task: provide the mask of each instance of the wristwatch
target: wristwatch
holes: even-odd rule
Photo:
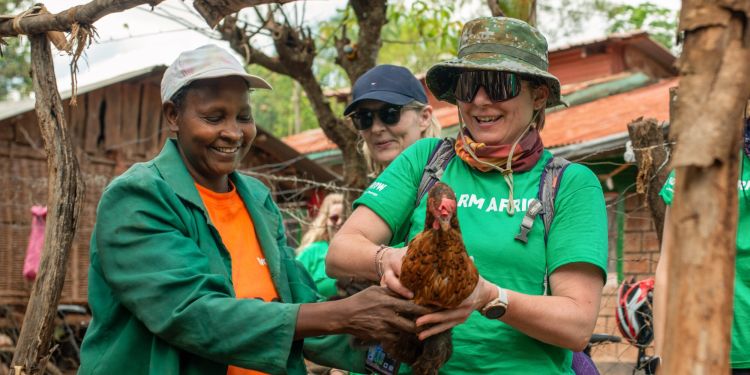
[[[498,319],[504,315],[507,309],[508,305],[508,298],[506,290],[498,286],[497,285],[498,293],[498,297],[495,299],[487,303],[481,310],[482,315],[489,319]]]

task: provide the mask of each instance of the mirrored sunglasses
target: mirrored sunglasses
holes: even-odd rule
[[[490,100],[497,102],[506,101],[518,96],[521,90],[521,80],[518,74],[510,72],[492,71],[480,70],[482,71],[464,71],[459,75],[454,92],[455,97],[458,101],[467,102],[472,102],[477,94],[479,87],[483,87]]]
[[[387,104],[375,110],[365,109],[358,109],[350,115],[354,125],[358,130],[363,131],[372,128],[374,121],[376,115],[384,125],[391,126],[397,124],[400,120],[401,113],[404,106],[389,104]]]

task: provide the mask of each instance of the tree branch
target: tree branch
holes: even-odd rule
[[[224,22],[220,25],[219,30],[222,39],[228,41],[232,49],[244,56],[247,64],[258,64],[271,71],[285,75],[290,75],[285,65],[280,62],[278,57],[272,57],[253,47],[250,43],[250,35],[247,34],[245,29],[240,27],[236,16],[225,17]]]
[[[387,1],[383,0],[372,1],[364,0],[351,0],[350,4],[357,18],[359,27],[357,43],[353,45],[346,35],[346,28],[342,32],[342,38],[336,40],[336,47],[338,54],[336,61],[345,71],[349,79],[353,83],[368,70],[375,66],[379,52],[382,46],[381,33],[383,27],[387,21],[386,15]]]
[[[12,19],[0,20],[0,37],[17,36],[19,33],[29,35],[43,33],[49,31],[69,31],[74,23],[85,24],[91,24],[106,15],[126,10],[144,4],[148,4],[154,7],[164,0],[94,0],[86,4],[75,6],[56,14],[44,14],[25,17],[19,22],[18,30],[14,30]],[[207,22],[210,27],[215,27],[221,19],[246,7],[253,7],[258,5],[271,3],[282,4],[291,2],[296,0],[197,0],[192,4],[200,14]]]
[[[272,3],[283,4],[291,2],[296,0],[195,0],[193,4],[195,8],[212,28],[219,24],[222,19],[228,15],[235,13],[244,8],[249,7],[254,7],[259,5]]]
[[[366,185],[366,173],[362,157],[357,151],[357,133],[334,113],[312,69],[313,61],[316,54],[314,43],[310,34],[293,28],[286,24],[278,24],[270,14],[266,19],[261,16],[265,29],[271,31],[278,57],[271,57],[252,47],[249,42],[249,37],[244,29],[238,26],[236,17],[227,17],[220,28],[222,37],[230,42],[230,46],[236,51],[248,57],[248,63],[255,63],[277,73],[286,75],[299,82],[312,106],[321,128],[329,139],[337,145],[342,152],[345,162],[351,172],[345,173],[346,186],[362,187]]]
[[[505,15],[500,6],[498,0],[487,0],[487,4],[490,9],[491,13],[493,17],[505,17]]]
[[[144,4],[155,6],[164,0],[94,0],[86,4],[75,6],[56,14],[42,14],[25,17],[18,23],[18,31],[14,29],[12,19],[6,20],[0,22],[0,37],[15,36],[19,33],[29,35],[44,33],[51,31],[69,31],[74,23],[85,25],[89,25],[101,18],[109,14],[119,12]]]

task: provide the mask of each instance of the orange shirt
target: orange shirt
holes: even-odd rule
[[[218,193],[196,184],[196,186],[209,215],[211,222],[218,231],[221,238],[231,257],[232,280],[237,298],[259,298],[268,302],[278,299],[278,294],[273,283],[264,255],[257,238],[252,220],[241,198],[233,185],[231,191],[226,193]],[[227,375],[237,375],[262,374],[262,372],[229,366]]]

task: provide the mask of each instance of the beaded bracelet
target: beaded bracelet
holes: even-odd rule
[[[391,249],[392,248],[386,245],[382,244],[381,244],[375,254],[375,265],[377,276],[378,276],[378,280],[382,279],[382,278],[384,274],[384,268],[382,263],[382,259],[387,249]]]

